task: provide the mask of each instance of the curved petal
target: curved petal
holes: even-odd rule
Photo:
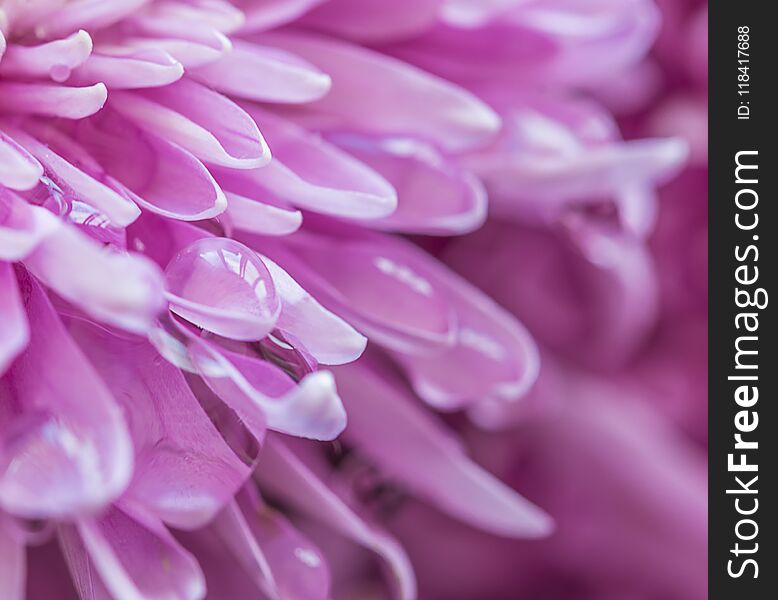
[[[255,106],[246,106],[246,110],[263,129],[273,152],[273,159],[265,168],[230,174],[235,179],[244,186],[252,185],[296,206],[319,213],[347,217],[365,219],[384,217],[392,213],[397,205],[396,193],[390,184],[373,170],[304,129]],[[226,175],[221,170],[216,173],[217,180]]]
[[[35,115],[57,117],[68,119],[81,119],[92,115],[100,110],[107,100],[107,87],[102,83],[84,87],[69,87],[55,84],[6,81],[0,81],[0,110],[23,115]]]
[[[185,79],[164,87],[132,92],[118,91],[112,94],[110,105],[144,129],[181,146],[202,160],[218,165],[238,169],[251,169],[263,166],[270,160],[270,152],[265,141],[255,123],[248,114],[224,96],[197,83]]]
[[[240,32],[248,32],[263,31],[275,28],[295,20],[316,5],[321,4],[324,0],[265,0],[259,3],[252,0],[231,0],[245,15],[245,22]]]
[[[109,383],[126,413],[136,455],[134,477],[124,497],[139,504],[168,524],[181,529],[199,528],[209,522],[233,497],[250,475],[250,470],[232,451],[203,410],[180,371],[159,358],[153,348],[142,339],[125,339],[90,324],[74,320],[68,328],[102,378]]]
[[[204,578],[196,561],[172,536],[159,521],[139,509],[123,506],[112,508],[100,518],[80,520],[75,526],[65,525],[60,528],[60,543],[77,589],[84,600],[102,600],[109,597],[118,600],[202,600],[205,596]]]
[[[169,85],[181,79],[184,73],[184,67],[169,54],[160,49],[150,48],[140,48],[102,49],[93,53],[87,60],[72,72],[68,82],[78,85],[92,85],[102,81],[110,90],[129,89],[139,89]]]
[[[343,393],[351,423],[344,436],[389,475],[452,516],[495,534],[522,538],[544,537],[553,529],[552,520],[541,510],[467,458],[453,439],[422,410],[409,399],[400,386],[384,373],[380,375],[362,363],[338,368],[335,374]]]
[[[292,506],[377,554],[385,561],[390,569],[400,600],[416,599],[416,582],[411,563],[401,546],[387,534],[364,520],[321,480],[290,450],[278,439],[269,437],[263,451],[261,461],[255,476],[262,487],[282,497]]]
[[[239,40],[235,40],[231,51],[215,62],[187,71],[188,76],[218,91],[234,97],[262,102],[301,103],[313,101],[325,95],[329,90],[331,83],[330,77],[312,65],[288,52]]]
[[[332,236],[300,233],[290,237],[283,246],[254,238],[249,243],[269,255],[330,310],[341,316],[369,338],[391,349],[416,355],[440,352],[454,343],[456,331],[456,316],[443,291],[439,289],[430,270],[431,259],[422,252],[417,252],[409,245],[394,244],[388,237],[359,235],[352,230],[338,229],[333,225],[329,228]],[[349,265],[348,270],[341,267],[345,264]]]
[[[261,235],[269,235],[280,236],[292,234],[300,228],[303,218],[301,212],[291,207],[287,208],[253,199],[236,193],[226,192],[228,204],[225,217],[230,227],[238,230]]]
[[[27,46],[16,44],[10,47],[3,56],[0,65],[0,75],[27,78],[48,77],[59,82],[65,81],[69,76],[72,70],[82,64],[89,56],[92,50],[92,39],[86,31],[81,30],[65,38],[33,46]]]
[[[9,512],[31,518],[51,517],[60,518],[97,510],[115,498],[124,490],[131,476],[133,459],[132,446],[121,412],[107,388],[66,332],[44,292],[32,277],[26,276],[20,281],[31,327],[30,343],[0,381],[0,396],[5,409],[0,415],[0,436],[2,440],[0,483],[0,505]]]
[[[32,207],[26,202],[9,191],[0,188],[0,260],[11,262],[22,260],[27,256],[48,236],[60,226],[59,221],[46,211],[39,211]]]
[[[277,327],[282,332],[290,334],[321,364],[331,365],[351,362],[359,358],[365,348],[367,342],[366,338],[335,314],[324,308],[278,265],[269,259],[262,257],[271,274],[278,294],[281,300],[281,310]]]
[[[99,319],[130,331],[143,332],[149,327],[164,304],[161,272],[145,256],[112,252],[70,226],[63,226],[58,228],[42,242],[34,252],[25,259],[25,264],[35,276],[66,299],[80,306],[88,313]],[[42,215],[45,209],[37,207],[30,208]]]
[[[332,88],[326,96],[301,108],[284,107],[282,114],[291,116],[310,126],[325,129],[354,129],[374,134],[416,137],[432,142],[447,150],[455,151],[478,145],[486,141],[500,129],[500,120],[496,113],[472,94],[444,80],[400,61],[367,49],[311,34],[279,33],[263,33],[260,41],[300,55],[332,76]],[[365,85],[365,81],[381,81],[381,86]]]
[[[20,297],[13,266],[4,262],[0,262],[0,321],[3,325],[0,331],[0,377],[14,360],[24,349],[27,345],[30,337],[28,324],[22,301]]]
[[[0,130],[0,186],[17,190],[27,190],[35,187],[43,173],[43,167],[30,153]]]
[[[190,335],[189,349],[191,358],[204,380],[217,396],[230,406],[241,416],[258,439],[264,434],[264,426],[291,435],[320,440],[330,440],[336,438],[346,426],[346,415],[336,391],[333,375],[327,371],[317,371],[304,376],[297,385],[288,374],[270,362],[245,354],[240,354],[217,347],[205,340]]]
[[[190,221],[208,219],[220,214],[226,209],[227,203],[225,196],[205,166],[189,152],[173,143],[140,129],[113,111],[104,110],[101,114],[77,127],[73,134],[76,140],[84,145],[110,176],[125,187],[129,196],[143,208],[166,217]]]
[[[304,25],[313,27],[338,37],[343,37],[363,43],[379,43],[411,37],[418,34],[435,23],[444,0],[375,0],[368,2],[361,0],[328,0],[305,15],[301,20]]]
[[[486,193],[478,179],[462,170],[432,146],[411,138],[373,138],[358,135],[333,133],[326,138],[344,149],[387,179],[397,192],[397,209],[388,217],[363,224],[369,228],[430,235],[446,235],[467,233],[480,227],[486,219],[487,207]]]

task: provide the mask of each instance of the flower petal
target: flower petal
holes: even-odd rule
[[[35,187],[43,173],[43,166],[21,146],[0,130],[0,185],[10,189],[25,190]]]
[[[0,381],[0,395],[7,410],[0,417],[0,434],[3,438],[2,469],[0,476],[0,505],[9,512],[31,518],[50,517],[59,518],[96,510],[115,498],[124,490],[131,476],[133,459],[131,442],[120,410],[108,390],[68,335],[41,287],[25,273],[21,285],[30,323],[30,343]]]
[[[59,221],[47,211],[39,211],[11,192],[0,188],[0,260],[11,262],[22,260],[27,256],[49,235],[60,226]]]
[[[14,530],[7,517],[0,515],[0,586],[6,600],[23,600],[25,596],[26,562],[24,541]]]
[[[201,600],[205,595],[205,581],[196,561],[172,536],[159,521],[136,508],[125,506],[112,508],[100,518],[80,520],[75,526],[65,525],[60,528],[60,542],[73,578],[81,597],[86,600],[96,600],[108,597],[118,600]]]
[[[387,534],[359,517],[340,497],[321,480],[289,449],[277,438],[269,437],[263,451],[260,464],[255,476],[263,488],[283,497],[289,504],[312,518],[322,522],[341,534],[379,555],[390,567],[400,600],[416,599],[416,582],[411,563],[401,546]]]
[[[336,372],[337,382],[342,387],[351,425],[343,435],[386,473],[449,514],[494,534],[523,538],[543,537],[551,532],[553,525],[548,515],[466,457],[457,443],[421,409],[410,400],[397,383],[391,383],[387,373],[379,374],[362,363],[337,368]],[[396,443],[399,435],[403,443]]]
[[[13,266],[4,262],[0,262],[0,320],[3,324],[0,334],[0,377],[18,355],[22,352],[29,342],[29,329],[22,301],[20,297]]]

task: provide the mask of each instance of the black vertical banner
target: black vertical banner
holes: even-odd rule
[[[778,144],[775,114],[778,109],[778,30],[771,15],[774,4],[760,0],[710,0],[709,33],[710,90],[709,97],[709,491],[709,598],[716,600],[778,599],[778,534],[775,521],[778,514],[778,374],[776,343],[778,339],[778,210]]]

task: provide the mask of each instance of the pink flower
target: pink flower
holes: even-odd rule
[[[624,141],[603,108],[577,97],[642,61],[659,31],[659,12],[651,0],[612,1],[336,0],[5,0],[0,6],[0,587],[9,599],[61,597],[178,600],[242,598],[324,599],[378,584],[360,548],[375,554],[391,575],[381,584],[402,599],[419,596],[414,565],[426,568],[430,556],[411,561],[394,529],[393,508],[407,496],[492,537],[523,539],[529,548],[567,522],[555,492],[536,505],[518,492],[533,478],[499,478],[467,455],[465,416],[487,430],[525,423],[560,403],[556,361],[568,360],[599,370],[618,367],[641,351],[663,311],[665,272],[648,241],[657,219],[656,187],[673,177],[686,157],[686,143],[663,138]],[[586,429],[539,425],[537,445],[559,440],[582,452],[582,464],[601,451],[591,440],[610,413],[603,401]],[[573,521],[557,541],[565,557],[586,537]],[[631,491],[626,459],[613,470],[613,489]],[[571,474],[554,469],[557,486]]]

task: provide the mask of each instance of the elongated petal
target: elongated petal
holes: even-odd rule
[[[29,341],[29,329],[22,301],[20,297],[13,266],[4,262],[0,262],[0,321],[3,325],[0,331],[0,377],[9,366],[24,349]]]
[[[110,176],[126,187],[131,198],[142,207],[166,217],[184,220],[203,220],[216,216],[225,210],[227,205],[226,198],[204,165],[190,153],[177,145],[139,128],[113,111],[105,110],[96,118],[79,126],[74,132],[74,137],[88,149]],[[131,155],[134,160],[126,160]]]
[[[321,4],[324,0],[266,0],[262,2],[256,2],[252,0],[232,0],[235,5],[245,14],[245,22],[240,31],[246,32],[263,31],[274,28],[293,21],[316,5]]]
[[[75,321],[68,328],[102,378],[110,383],[127,414],[131,416],[129,425],[137,458],[133,480],[125,496],[140,504],[165,522],[177,528],[197,528],[207,523],[225,506],[249,476],[250,471],[231,450],[203,410],[187,384],[181,372],[160,358],[146,341],[125,339],[89,324]]]
[[[102,49],[92,54],[86,61],[73,71],[68,81],[78,85],[92,85],[99,82],[104,83],[108,89],[140,89],[168,85],[177,81],[183,76],[184,67],[169,54],[160,49],[148,48],[130,49]]]
[[[264,423],[269,428],[291,435],[320,440],[330,440],[336,438],[346,426],[346,415],[336,391],[332,374],[327,371],[318,371],[308,374],[297,385],[283,370],[269,362],[247,354],[241,354],[218,348],[203,339],[195,338],[190,341],[190,356],[209,387],[241,416],[258,439],[264,434]]]
[[[74,199],[83,201],[93,206],[108,217],[113,224],[122,227],[128,225],[139,216],[140,210],[131,200],[121,195],[103,182],[91,176],[73,165],[68,156],[62,156],[51,148],[51,142],[58,142],[57,136],[47,140],[48,144],[43,143],[34,137],[21,130],[15,129],[10,132],[18,142],[24,145],[43,165],[49,178],[61,191],[64,195],[70,195]],[[62,146],[60,150],[70,150],[79,160],[73,162],[79,162],[85,167],[87,162],[73,145],[68,144],[69,148]],[[40,131],[45,135],[47,131]]]
[[[0,515],[0,587],[3,591],[4,597],[8,600],[23,600],[25,596],[26,562],[24,541],[5,515]]]
[[[294,53],[313,63],[332,77],[332,89],[325,97],[295,112],[291,109],[285,109],[284,114],[293,114],[304,123],[325,129],[335,127],[363,130],[369,133],[418,137],[435,143],[447,150],[458,150],[483,143],[498,131],[501,120],[490,108],[468,92],[444,80],[394,59],[359,47],[321,37],[288,33],[266,33],[261,36],[261,41]],[[381,81],[381,86],[365,86],[364,81]]]
[[[325,560],[320,551],[281,514],[265,504],[251,486],[247,486],[241,492],[233,505],[223,512],[214,526],[248,572],[262,574],[263,584],[269,591],[271,597],[305,600],[324,600],[330,597],[330,573]]]
[[[358,135],[332,133],[327,139],[344,149],[387,179],[397,191],[398,207],[389,217],[365,223],[369,228],[421,234],[436,235],[462,234],[476,229],[482,225],[486,217],[487,201],[486,193],[478,179],[457,167],[452,160],[446,158],[432,146],[411,138],[373,138]]]
[[[34,46],[14,45],[6,52],[0,65],[0,74],[6,76],[37,77],[44,76],[60,82],[65,81],[69,76],[72,70],[82,64],[90,55],[92,48],[92,39],[86,31],[81,30],[63,39]]]
[[[236,40],[231,51],[216,61],[198,68],[188,70],[188,75],[216,90],[234,97],[263,102],[296,103],[313,101],[328,93],[331,83],[330,77],[305,61],[287,52],[273,48]]]
[[[33,518],[70,516],[99,509],[123,491],[132,475],[132,445],[120,410],[108,390],[68,335],[42,289],[31,277],[25,275],[21,283],[31,328],[30,343],[1,380],[0,393],[5,410],[0,415],[0,434],[4,440],[0,476],[0,506],[16,514]]]
[[[47,211],[39,211],[29,205],[23,200],[11,192],[0,188],[0,260],[11,262],[22,260],[32,252],[43,240],[60,226],[59,222]]]
[[[63,526],[60,531],[60,542],[77,589],[84,600],[100,600],[111,597],[115,600],[201,600],[205,595],[204,578],[194,558],[182,548],[160,522],[142,511],[125,506],[121,508],[113,508],[100,518],[79,521],[76,526]]]
[[[163,306],[162,277],[158,269],[145,257],[133,254],[116,253],[105,249],[97,243],[70,226],[62,226],[46,238],[32,254],[26,258],[25,264],[36,276],[66,299],[80,306],[88,313],[97,318],[131,331],[142,332],[147,329]],[[36,212],[45,211],[41,208],[33,207]]]
[[[60,8],[49,11],[42,23],[37,24],[37,32],[40,37],[54,37],[72,32],[81,29],[96,29],[114,24],[136,11],[152,0],[77,0],[72,2],[64,2]]]
[[[86,118],[99,111],[105,103],[107,98],[107,87],[102,83],[84,87],[69,87],[53,84],[6,81],[0,81],[0,110],[23,115],[35,115],[76,119]]]
[[[265,168],[232,174],[233,178],[244,181],[243,185],[252,184],[276,197],[295,205],[318,213],[364,219],[384,217],[392,213],[397,205],[396,193],[390,184],[373,170],[320,138],[289,122],[255,106],[246,106],[246,110],[263,129],[273,152],[273,159]],[[217,179],[223,176],[222,172],[216,172]]]
[[[188,150],[200,159],[222,166],[240,169],[256,168],[265,165],[270,159],[270,152],[254,121],[241,109],[225,97],[195,82],[183,80],[169,86],[137,92],[120,91],[112,94],[110,105],[151,133],[162,136]]]
[[[380,466],[382,470],[451,515],[495,534],[517,537],[540,537],[550,534],[552,521],[545,513],[467,458],[453,439],[407,396],[397,382],[391,383],[384,372],[380,375],[361,364],[339,367],[336,372],[337,381],[343,388],[350,418],[350,425],[345,436],[363,452]],[[398,435],[402,443],[397,443]]]
[[[440,352],[454,343],[456,329],[455,315],[444,294],[435,284],[429,265],[430,259],[422,252],[414,252],[410,247],[389,243],[386,238],[354,236],[354,232],[333,230],[337,237],[321,235],[293,236],[286,247],[255,241],[250,242],[274,259],[326,307],[344,318],[369,338],[387,347],[412,354]],[[340,268],[341,264],[349,264],[349,269]]]
[[[278,439],[269,437],[264,448],[260,465],[255,476],[263,487],[281,496],[294,507],[377,554],[385,561],[391,570],[399,598],[409,600],[416,597],[416,581],[410,562],[401,546],[387,534],[364,520],[307,467],[301,460]]]
[[[378,43],[411,37],[434,25],[444,0],[375,0],[368,2],[361,0],[328,0],[305,15],[301,20],[306,26],[311,26],[339,37],[344,37],[365,43]]]
[[[43,168],[38,161],[16,142],[0,130],[0,185],[11,189],[24,190],[33,188],[43,174]]]
[[[366,338],[335,314],[325,309],[288,274],[280,266],[265,257],[265,263],[272,276],[278,294],[281,300],[281,310],[277,326],[280,331],[291,334],[321,364],[342,364],[356,360],[363,352],[367,342]]]
[[[291,207],[283,207],[263,202],[236,193],[226,192],[228,203],[226,214],[230,227],[241,231],[263,235],[288,235],[298,230],[302,223],[302,213],[298,210]]]

